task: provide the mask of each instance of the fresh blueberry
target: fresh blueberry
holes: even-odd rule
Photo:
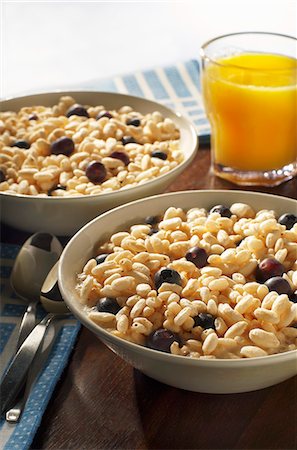
[[[147,216],[145,219],[145,223],[150,225],[154,225],[158,223],[159,221],[159,217],[157,216]]]
[[[196,326],[200,326],[205,329],[206,329],[210,328],[215,329],[215,316],[214,318],[211,314],[205,313],[201,313],[199,314],[193,318],[195,323],[194,324],[195,328]]]
[[[48,196],[52,196],[52,193],[56,190],[66,190],[66,186],[60,185],[62,184],[58,184],[56,185],[50,189],[48,190],[47,194]]]
[[[124,136],[122,139],[122,144],[125,145],[132,143],[136,143],[136,140],[131,136]]]
[[[160,230],[152,228],[149,232],[148,235],[151,236],[154,234],[155,234]]]
[[[230,218],[232,214],[230,210],[230,209],[223,205],[217,205],[213,207],[212,207],[210,211],[210,213],[218,213],[223,217],[225,217]]]
[[[104,117],[108,118],[109,119],[113,118],[113,116],[110,112],[106,111],[101,111],[101,113],[100,111],[96,117],[96,120],[98,120]]]
[[[297,303],[297,291],[293,293],[289,296],[289,300],[294,303]]]
[[[132,126],[139,127],[141,123],[141,121],[139,119],[135,118],[130,118],[132,119],[128,119],[126,122],[126,123],[128,126]]]
[[[288,230],[292,228],[297,222],[297,216],[293,214],[284,214],[278,219],[278,223],[285,226]]]
[[[23,140],[18,140],[20,141],[17,141],[10,146],[12,147],[16,147],[24,149],[29,149],[31,145],[27,141]]]
[[[166,160],[167,158],[167,154],[164,152],[157,150],[156,150],[151,153],[151,157],[154,157],[162,160]]]
[[[280,276],[276,276],[269,279],[264,284],[268,287],[269,291],[274,291],[278,293],[279,295],[284,294],[288,294],[286,295],[291,296],[293,292],[292,291],[291,287],[287,280],[286,280]]]
[[[28,120],[38,120],[38,116],[34,113],[33,114],[29,116]]]
[[[90,162],[86,169],[86,175],[91,182],[96,183],[100,183],[105,180],[107,172],[105,167],[101,162],[97,161]]]
[[[274,258],[267,258],[261,261],[256,269],[255,276],[257,281],[261,283],[262,282],[264,282],[269,279],[275,277],[281,277],[285,271],[284,267],[279,261]]]
[[[117,298],[108,297],[104,297],[99,300],[97,304],[97,310],[100,312],[110,313],[115,315],[116,314],[118,313],[121,308],[116,299]]]
[[[4,174],[3,170],[0,169],[0,183],[4,182],[6,179],[5,172]]]
[[[68,118],[72,116],[73,115],[89,118],[89,115],[86,109],[82,105],[76,104],[69,108],[66,114],[66,115]]]
[[[104,262],[108,255],[109,254],[101,254],[99,255],[98,255],[95,259],[98,265],[99,264],[100,264]]]
[[[129,156],[126,153],[118,151],[115,151],[111,153],[110,156],[112,158],[121,160],[124,164],[127,167],[130,162]]]
[[[149,335],[147,339],[147,347],[151,348],[152,349],[164,352],[170,353],[170,347],[175,340],[180,346],[181,342],[181,341],[178,335],[175,333],[171,331],[166,329],[161,328],[156,330]]]
[[[72,139],[68,137],[62,137],[56,140],[57,141],[52,142],[51,147],[50,149],[52,154],[59,155],[57,154],[62,154],[66,156],[70,156],[73,152],[75,148],[74,143]]]
[[[187,260],[193,263],[196,267],[201,268],[207,265],[207,262],[208,256],[205,250],[205,249],[198,247],[191,247],[193,248],[189,249],[185,256]]]
[[[155,285],[156,289],[159,289],[162,284],[165,283],[176,284],[181,286],[182,285],[181,278],[178,272],[172,269],[168,268],[162,268],[154,275]]]

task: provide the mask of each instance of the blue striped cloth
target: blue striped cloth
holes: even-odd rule
[[[198,135],[202,136],[210,134],[210,128],[209,123],[206,117],[201,96],[200,87],[199,65],[197,60],[190,60],[166,67],[161,67],[149,70],[139,71],[132,74],[122,75],[107,79],[97,79],[79,84],[76,88],[93,89],[112,92],[118,92],[138,96],[157,101],[189,118],[196,127]]]
[[[56,385],[69,359],[70,354],[73,348],[80,326],[76,320],[69,318],[58,325],[58,330],[57,337],[28,400],[28,403],[19,423],[15,424],[9,424],[2,418],[0,421],[0,448],[4,450],[24,450],[29,448],[40,424],[42,417]],[[18,299],[10,287],[9,278],[12,268],[14,260],[19,250],[18,246],[5,244],[1,244],[0,247],[0,282],[1,300],[0,323],[0,378],[5,371],[7,366],[13,355],[16,347],[19,326],[21,319],[26,307],[24,303]],[[46,313],[41,306],[38,311],[39,319]],[[44,346],[48,344],[46,340]]]

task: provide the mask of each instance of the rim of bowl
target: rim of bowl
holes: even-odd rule
[[[208,193],[215,193],[220,194],[228,192],[246,195],[247,194],[256,197],[268,197],[288,200],[296,203],[297,207],[297,200],[287,197],[277,195],[251,191],[233,190],[193,190],[181,191],[152,196],[130,202],[112,209],[94,218],[78,231],[70,240],[65,247],[59,260],[58,273],[58,284],[65,302],[70,310],[81,323],[93,332],[96,336],[102,334],[106,340],[127,348],[129,348],[153,355],[158,359],[169,358],[168,361],[178,358],[181,362],[181,358],[187,365],[206,365],[210,364],[223,366],[231,364],[236,365],[252,364],[256,366],[263,364],[268,364],[276,360],[290,360],[297,357],[297,349],[265,356],[248,358],[228,359],[221,358],[211,359],[190,358],[186,356],[167,353],[152,349],[115,336],[89,319],[85,311],[79,308],[79,304],[72,300],[66,297],[62,280],[62,269],[65,262],[65,255],[74,240],[79,239],[79,236],[84,233],[85,229],[97,221],[106,216],[133,204],[139,204],[146,201],[159,199],[160,197],[191,194],[195,193],[199,195],[199,192]]]
[[[115,97],[131,98],[135,101],[143,101],[152,105],[160,106],[179,119],[184,121],[188,127],[193,143],[193,147],[191,152],[189,155],[185,155],[185,159],[179,164],[168,172],[144,183],[132,187],[127,189],[119,190],[112,192],[102,193],[91,195],[74,195],[62,197],[56,196],[46,196],[42,197],[16,193],[7,193],[1,190],[0,194],[7,197],[20,198],[29,200],[58,202],[62,200],[68,200],[73,201],[79,199],[94,199],[104,197],[109,197],[108,198],[121,195],[125,195],[125,192],[130,192],[137,188],[141,189],[144,186],[149,186],[162,179],[163,180],[182,169],[186,168],[195,156],[199,148],[199,138],[192,122],[179,112],[171,109],[155,101],[133,95],[118,93],[107,91],[85,90],[84,91],[78,90],[65,91],[57,90],[55,91],[35,93],[17,97],[11,97],[3,99],[0,101],[24,100],[29,97],[44,95],[49,95],[58,94],[62,95],[81,94],[98,94],[111,95]]]

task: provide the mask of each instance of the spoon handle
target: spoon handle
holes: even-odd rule
[[[52,322],[48,328],[47,336],[48,344],[45,352],[42,345],[40,345],[35,357],[28,371],[28,372],[24,388],[18,398],[16,402],[12,408],[6,412],[6,421],[9,423],[17,423],[20,419],[23,412],[26,406],[26,404],[32,390],[33,389],[41,371],[51,351],[56,339],[57,335],[57,328]]]
[[[36,324],[36,302],[33,302],[28,305],[26,312],[24,314],[20,325],[19,334],[17,345],[17,352],[25,340],[31,332],[35,326]]]
[[[0,415],[2,415],[11,406],[17,395],[24,381],[29,368],[39,347],[42,342],[47,328],[51,321],[56,316],[53,314],[48,314],[33,330],[25,340],[12,361],[1,382],[0,389],[1,406]]]

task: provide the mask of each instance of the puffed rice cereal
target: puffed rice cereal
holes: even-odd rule
[[[77,277],[77,291],[90,319],[116,336],[153,349],[194,358],[220,358],[227,359],[260,357],[297,349],[297,216],[289,213],[278,218],[273,210],[254,211],[249,205],[235,203],[228,208],[222,205],[215,206],[208,212],[202,208],[193,208],[187,211],[173,207],[168,208],[162,217],[147,217],[142,224],[133,225],[126,231],[121,231],[112,235],[109,241],[99,245],[97,254],[87,262],[81,273]]]
[[[144,115],[125,105],[118,110],[107,111],[103,105],[94,107],[78,105],[72,97],[60,97],[58,104],[52,107],[36,106],[22,108],[17,112],[0,112],[0,192],[39,196],[52,196],[59,197],[92,195],[126,189],[147,182],[170,171],[183,161],[184,157],[183,153],[179,148],[180,133],[171,119],[165,118],[157,111]]]

